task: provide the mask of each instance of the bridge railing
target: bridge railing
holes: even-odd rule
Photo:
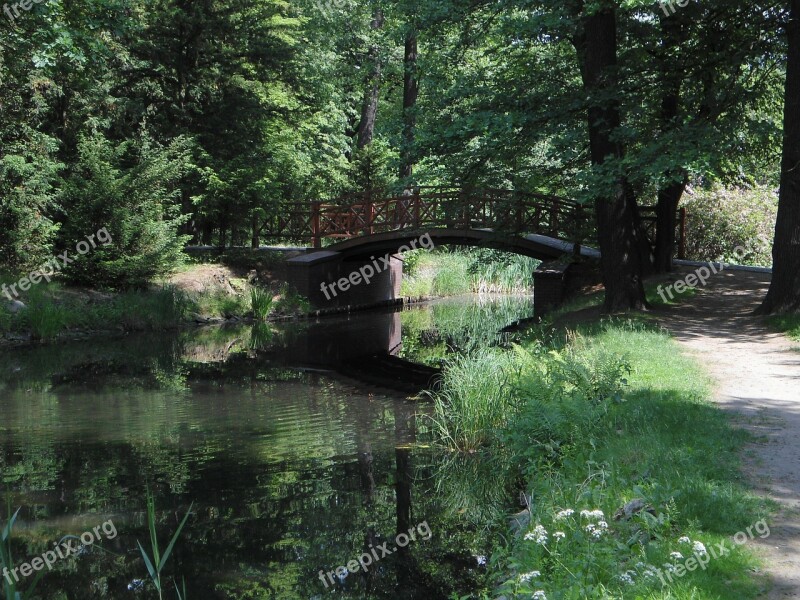
[[[315,247],[319,247],[323,238],[345,239],[354,237],[407,229],[439,228],[460,229],[486,228],[511,234],[526,233],[539,233],[579,242],[585,218],[581,206],[570,200],[546,195],[494,189],[478,189],[470,190],[446,188],[416,187],[388,197],[379,192],[371,191],[354,194],[326,203],[315,202],[310,205],[310,215],[299,217],[298,222],[309,226]]]

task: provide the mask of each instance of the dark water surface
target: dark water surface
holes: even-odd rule
[[[532,313],[532,299],[520,297],[467,297],[433,303],[402,312],[381,311],[277,326],[207,328],[175,335],[138,335],[0,352],[0,426],[3,517],[22,507],[12,536],[16,566],[52,549],[56,540],[94,530],[101,543],[85,547],[79,555],[57,560],[38,586],[36,596],[50,599],[157,598],[136,542],[150,549],[145,508],[148,487],[154,494],[162,550],[192,502],[192,515],[164,570],[165,598],[177,598],[172,580],[185,580],[190,599],[447,598],[454,592],[466,594],[483,584],[485,572],[477,557],[491,552],[491,539],[478,527],[480,502],[494,503],[490,472],[481,479],[481,466],[443,456],[425,447],[425,416],[431,405],[377,384],[422,376],[408,362],[438,368],[447,357],[499,341],[498,330]],[[374,561],[367,569],[339,578],[334,570],[357,558]],[[381,556],[396,547],[395,536],[411,528],[416,538],[405,548]],[[20,579],[20,590],[30,586],[34,575]]]

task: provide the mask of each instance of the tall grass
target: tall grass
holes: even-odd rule
[[[0,537],[0,568],[3,574],[7,572],[11,573],[15,569],[12,550],[12,533],[20,508],[10,517],[3,527]],[[14,576],[10,575],[6,577],[2,575],[4,598],[7,600],[25,600],[32,597],[40,579],[41,579],[45,572],[42,570],[37,572],[28,589],[24,591],[19,590]]]
[[[541,261],[520,255],[483,248],[467,248],[452,250],[440,250],[432,252],[416,251],[406,260],[402,292],[404,296],[415,297],[448,296],[477,292],[516,293],[529,292],[533,290],[533,274]]]
[[[514,411],[516,399],[512,393],[512,381],[514,377],[513,363],[510,359],[510,355],[499,350],[481,350],[470,356],[453,358],[446,367],[440,390],[434,393],[434,414],[430,417],[433,433],[437,442],[448,449],[466,452],[474,452],[490,444],[501,429],[505,428]]]
[[[268,317],[272,309],[273,300],[273,296],[270,292],[259,287],[253,286],[250,291],[250,297],[251,309],[253,313],[253,317],[257,320],[263,321]]]
[[[158,593],[159,600],[163,600],[164,587],[162,578],[162,574],[174,547],[192,511],[193,502],[190,506],[168,544],[162,553],[160,546],[156,529],[157,518],[155,508],[155,501],[152,494],[148,489],[147,494],[147,520],[150,537],[150,543],[151,555],[146,551],[140,542],[137,542],[148,573],[154,586]],[[173,582],[179,600],[186,600],[185,581],[182,586],[182,590],[177,586],[177,582]]]
[[[549,537],[543,545],[521,537],[494,558],[507,577],[500,590],[508,599],[529,598],[534,591],[543,590],[549,598],[597,597],[690,600],[701,598],[755,598],[764,590],[763,582],[751,572],[758,562],[745,547],[714,560],[708,569],[691,572],[666,587],[644,574],[648,566],[664,570],[663,563],[673,563],[669,553],[683,550],[677,539],[683,535],[710,546],[727,540],[767,515],[766,503],[747,491],[738,470],[738,451],[748,439],[747,433],[732,429],[725,414],[708,402],[709,380],[693,360],[684,356],[666,333],[640,322],[615,320],[581,326],[579,335],[551,336],[556,348],[529,339],[523,352],[518,349],[520,374],[515,393],[519,394],[517,415],[508,419],[507,434],[492,436],[494,447],[518,466],[507,473],[513,482],[521,477],[532,497],[529,532],[539,525]],[[595,540],[586,533],[587,521],[578,514],[582,509],[603,511],[608,530]],[[610,517],[631,499],[641,499],[651,510],[615,522]],[[518,576],[535,570],[541,573],[534,582]],[[564,508],[576,510],[568,519],[555,517]],[[565,537],[552,537],[557,530]]]

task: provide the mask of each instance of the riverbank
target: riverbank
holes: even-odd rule
[[[0,297],[0,345],[19,345],[38,341],[75,340],[97,335],[145,331],[167,331],[200,325],[245,322],[266,322],[322,315],[313,311],[306,300],[286,286],[285,260],[297,254],[297,249],[252,252],[238,249],[221,253],[213,249],[193,249],[190,262],[167,279],[154,283],[149,289],[130,292],[113,292],[66,286],[57,280],[33,286],[12,302]],[[486,249],[469,249],[453,251],[412,252],[407,255],[400,304],[478,292],[514,293],[532,290],[532,275],[539,261]],[[13,281],[13,276],[0,277],[0,283]]]
[[[14,344],[61,339],[78,339],[111,332],[167,331],[198,325],[243,321],[260,322],[297,317],[308,312],[308,305],[268,271],[256,271],[216,264],[189,264],[166,280],[155,283],[147,290],[120,292],[101,291],[67,286],[57,281],[44,282],[32,287],[11,304],[3,297],[0,313],[0,344]]]
[[[430,437],[453,452],[491,463],[496,488],[503,489],[507,500],[522,495],[528,506],[515,508],[507,502],[508,512],[519,511],[510,523],[517,532],[491,559],[495,587],[486,593],[502,592],[506,598],[676,598],[760,598],[769,587],[755,548],[767,542],[771,502],[757,493],[742,473],[742,450],[755,439],[713,402],[713,384],[696,358],[685,353],[674,339],[654,321],[656,311],[629,318],[595,320],[600,311],[584,298],[577,314],[564,311],[548,326],[531,329],[519,349],[479,355],[456,362],[445,374]],[[492,523],[502,533],[509,523]]]

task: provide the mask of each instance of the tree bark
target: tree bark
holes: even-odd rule
[[[788,55],[784,115],[783,155],[781,167],[781,182],[778,212],[773,249],[773,271],[770,289],[758,312],[762,314],[770,314],[800,311],[800,0],[791,0],[791,13],[787,29],[788,41]]]
[[[367,88],[362,109],[361,119],[358,130],[357,148],[362,149],[373,141],[375,124],[377,117],[382,69],[379,46],[375,43],[369,50],[369,61],[373,66],[367,84]],[[375,11],[371,25],[372,30],[380,30],[384,23],[384,15],[378,7]]]
[[[676,214],[688,181],[688,175],[682,166],[674,171],[668,170],[663,174],[666,182],[658,191],[656,214],[656,238],[653,269],[655,273],[667,273],[673,271],[673,260],[675,252],[675,232],[677,223]],[[663,40],[663,54],[660,61],[660,69],[664,87],[660,115],[662,134],[675,128],[675,123],[680,115],[680,101],[683,73],[676,74],[673,64],[674,58],[669,51],[683,46],[687,38],[682,13],[660,18]]]
[[[625,155],[621,143],[614,141],[613,134],[621,125],[620,108],[613,96],[617,88],[617,44],[616,13],[613,4],[607,3],[596,12],[582,18],[582,30],[576,39],[584,87],[591,103],[588,110],[588,126],[592,164],[597,166],[605,164],[608,159],[620,159]],[[605,289],[605,312],[613,312],[642,309],[646,305],[643,284],[643,268],[640,241],[636,225],[637,210],[634,196],[624,176],[620,175],[611,188],[596,198],[594,204],[598,233],[598,242],[601,253],[602,278]]]
[[[406,179],[411,177],[413,173],[413,148],[415,136],[416,118],[415,110],[419,91],[419,84],[417,74],[417,62],[418,46],[416,30],[412,27],[407,34],[405,43],[404,68],[403,120],[404,124],[403,135],[403,144],[400,171],[400,179]]]
[[[688,180],[685,174],[683,180],[679,182],[673,182],[658,190],[658,200],[656,212],[656,240],[655,249],[654,272],[659,273],[667,273],[672,271],[676,244],[675,233],[677,225],[677,209],[686,187]]]

